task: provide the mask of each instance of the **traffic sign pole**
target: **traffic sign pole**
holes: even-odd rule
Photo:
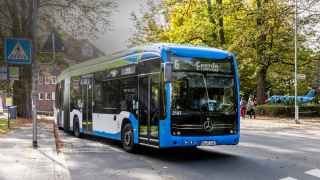
[[[37,20],[38,14],[38,10],[39,0],[33,0],[33,4],[32,21],[32,33],[33,45],[34,45],[32,49],[33,49],[32,57],[32,89],[31,93],[32,103],[32,110],[33,128],[33,139],[32,143],[34,148],[37,148],[38,146],[37,131],[37,119],[36,100],[37,96],[36,89],[36,85],[37,73],[36,69],[37,69],[35,57],[36,53],[36,42],[35,44],[36,36]]]

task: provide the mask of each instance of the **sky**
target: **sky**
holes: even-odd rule
[[[106,54],[114,53],[114,52],[126,49],[128,44],[127,41],[133,33],[134,32],[134,28],[133,23],[130,19],[132,11],[138,13],[140,8],[140,4],[144,1],[138,0],[117,0],[118,5],[117,9],[113,13],[111,17],[112,25],[112,29],[108,31],[103,34],[98,35],[98,38],[95,40],[93,40],[93,43],[101,50]]]

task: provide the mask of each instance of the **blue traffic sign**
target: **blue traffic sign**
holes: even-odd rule
[[[4,45],[4,49],[5,61],[9,64],[31,64],[32,60],[32,44],[31,40],[22,38],[6,38],[5,41]]]

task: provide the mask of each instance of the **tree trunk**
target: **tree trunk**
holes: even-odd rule
[[[265,51],[266,34],[264,33],[263,28],[264,18],[262,12],[262,0],[257,0],[256,2],[258,14],[257,13],[256,26],[257,31],[259,34],[256,44],[256,52],[257,64],[259,64],[260,68],[258,71],[257,76],[257,90],[256,88],[257,102],[259,104],[264,104],[265,100],[265,93],[266,79],[268,67],[268,64],[266,64]]]
[[[13,89],[13,104],[18,106],[17,107],[17,115],[21,117],[27,118],[31,118],[32,113],[31,106],[32,108],[31,99],[31,87],[32,83],[31,72],[31,65],[22,65],[24,66],[20,66],[20,80],[14,82]]]
[[[17,115],[24,118],[31,118],[32,114],[32,103],[31,99],[32,81],[32,65],[19,65],[19,71],[20,79],[15,81],[13,85],[13,105],[17,105]],[[32,2],[30,5],[30,1],[20,0],[22,1],[14,1],[4,0],[9,13],[12,18],[11,21],[12,25],[11,32],[12,37],[30,37],[34,38],[31,33],[31,26],[32,18],[31,14],[33,9],[32,8]],[[24,10],[23,12],[19,10],[20,8]],[[34,57],[32,60],[34,61]]]
[[[215,24],[215,20],[213,15],[212,2],[211,0],[207,0],[207,7],[209,18],[210,23]],[[216,41],[217,37],[217,35],[214,28],[213,30],[212,28],[212,31],[211,36],[213,41],[211,45],[213,46],[215,45],[214,41]]]
[[[211,0],[207,0],[207,7],[208,11],[209,19],[212,24],[215,24],[215,21],[213,17],[212,3]]]
[[[224,18],[222,6],[222,0],[216,0],[217,6],[218,21],[219,29],[219,37],[220,45],[223,49],[224,48],[225,42],[224,27]]]
[[[260,104],[264,104],[265,102],[265,93],[266,81],[267,71],[267,67],[263,67],[259,69],[257,75],[257,103]]]

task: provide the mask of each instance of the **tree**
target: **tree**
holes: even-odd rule
[[[267,89],[276,88],[284,85],[292,79],[293,58],[293,18],[294,10],[292,4],[289,2],[281,0],[251,0],[247,1],[233,0],[218,0],[214,1],[208,0],[166,0],[162,3],[158,4],[151,4],[150,9],[145,10],[141,19],[136,16],[133,20],[136,24],[136,33],[131,40],[131,44],[159,41],[192,44],[214,47],[219,47],[236,53],[239,64],[239,68],[241,83],[241,90],[243,95],[256,95],[259,104],[263,104]],[[307,67],[310,62],[315,51],[310,48],[307,43],[310,35],[314,35],[314,32],[304,33],[299,31],[299,56],[300,68]],[[302,29],[307,26],[319,24],[319,20],[302,14],[299,23]],[[166,22],[165,26],[157,24],[159,15],[165,17]],[[287,80],[279,81],[272,76],[272,75],[278,74],[278,78]],[[313,11],[312,15],[318,17]],[[282,68],[280,74],[278,67]],[[310,85],[305,84],[305,88]],[[151,9],[155,11],[148,11]]]
[[[32,13],[36,10],[39,12],[38,17],[39,26],[37,32],[48,31],[49,26],[53,26],[60,30],[70,33],[76,38],[85,37],[93,37],[97,32],[106,31],[110,24],[109,16],[116,4],[111,0],[93,0],[89,1],[75,0],[4,0],[0,2],[0,22],[1,26],[0,31],[0,35],[1,39],[8,36],[21,37],[30,37],[34,40],[42,37],[32,37]],[[31,99],[30,95],[32,78],[31,75],[32,70],[30,65],[26,65],[20,68],[21,79],[14,82],[14,102],[18,107],[18,115],[24,117],[31,117]],[[34,1],[38,1],[38,6],[34,10],[32,6]],[[37,48],[37,44],[36,46],[33,48]]]

